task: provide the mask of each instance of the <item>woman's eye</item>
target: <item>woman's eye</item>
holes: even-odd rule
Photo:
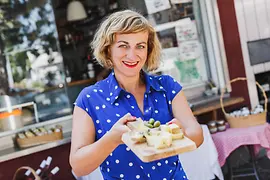
[[[137,45],[138,49],[144,49],[146,47],[142,45],[138,45],[138,47]]]

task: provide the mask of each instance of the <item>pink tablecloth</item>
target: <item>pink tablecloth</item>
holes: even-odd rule
[[[232,152],[239,147],[243,145],[254,145],[255,154],[256,153],[258,153],[261,148],[266,148],[267,155],[270,160],[270,126],[267,122],[265,125],[256,126],[247,128],[230,128],[223,132],[219,132],[215,134],[212,134],[212,138],[214,142],[218,152],[218,157],[220,165],[221,166],[225,165],[226,159],[230,154]]]

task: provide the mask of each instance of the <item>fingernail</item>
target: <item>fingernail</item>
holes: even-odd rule
[[[168,124],[173,124],[173,122],[168,122]]]

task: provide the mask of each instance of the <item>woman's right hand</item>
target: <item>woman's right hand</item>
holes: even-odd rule
[[[116,122],[112,127],[109,132],[110,134],[111,140],[112,138],[113,143],[116,143],[118,145],[123,143],[121,139],[122,139],[122,135],[127,132],[131,130],[127,127],[126,123],[130,121],[135,121],[136,119],[137,118],[133,116],[129,113],[128,113],[125,115]]]

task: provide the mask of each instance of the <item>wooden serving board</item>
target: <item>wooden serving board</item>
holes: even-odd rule
[[[62,131],[58,132],[54,132],[51,134],[47,134],[40,136],[36,136],[29,138],[25,138],[23,139],[17,138],[17,142],[20,148],[25,148],[29,147],[43,144],[51,142],[58,140],[63,139],[63,135]]]
[[[129,131],[128,133],[124,133],[122,137],[122,141],[140,158],[143,162],[149,162],[165,158],[183,153],[195,150],[196,149],[196,145],[193,141],[186,137],[182,138],[184,139],[173,140],[172,145],[171,147],[162,149],[157,149],[153,147],[148,146],[146,142],[144,143],[135,143],[133,140],[132,142],[131,137]]]

